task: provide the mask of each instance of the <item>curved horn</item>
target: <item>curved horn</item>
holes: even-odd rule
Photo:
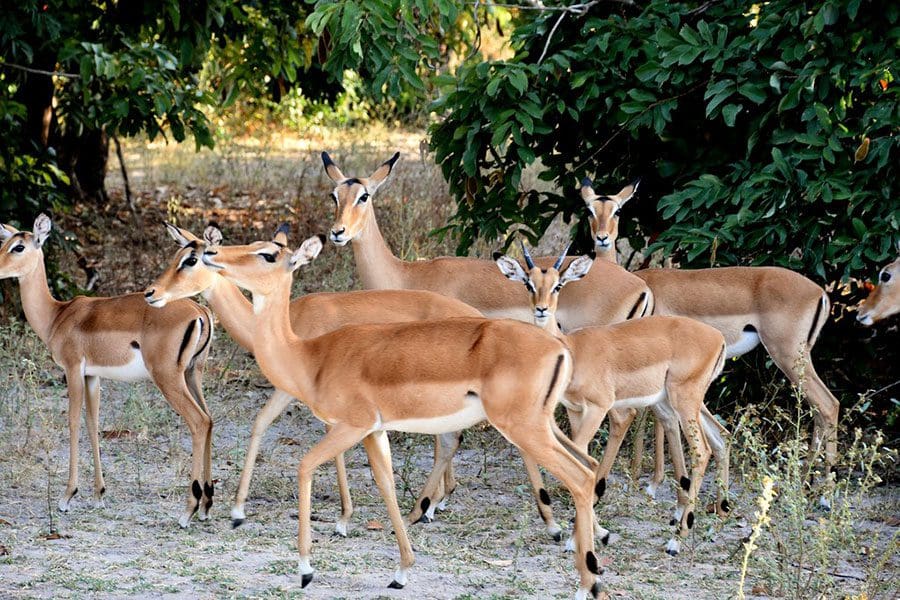
[[[571,244],[571,241],[563,250],[561,254],[558,258],[554,264],[553,268],[558,271],[567,255],[567,252]]]
[[[535,265],[534,264],[532,258],[523,241],[519,240],[523,251],[523,253],[526,264],[529,269],[533,269]]]

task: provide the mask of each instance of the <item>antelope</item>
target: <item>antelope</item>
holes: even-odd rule
[[[198,519],[207,520],[213,500],[214,486],[211,476],[211,439],[213,422],[202,392],[201,380],[213,334],[213,320],[209,310],[189,300],[170,303],[164,310],[151,310],[139,293],[110,297],[76,297],[68,301],[55,301],[48,288],[42,248],[52,229],[51,219],[42,213],[35,220],[32,232],[20,231],[8,225],[0,225],[0,278],[15,278],[19,280],[23,308],[28,322],[49,350],[55,363],[64,369],[69,401],[68,415],[70,439],[68,483],[58,505],[60,511],[67,512],[78,489],[79,462],[78,457],[79,431],[82,406],[86,407],[85,418],[92,448],[94,471],[94,498],[101,505],[106,491],[101,464],[98,433],[101,377],[128,382],[150,379],[161,391],[170,405],[187,423],[192,439],[192,467],[186,512],[179,518],[179,526],[186,528],[193,514],[199,510]]]
[[[588,208],[591,232],[598,258],[618,265],[616,246],[615,243],[618,237],[618,229],[621,209],[636,193],[640,183],[639,179],[621,189],[616,195],[598,195],[594,190],[590,179],[585,178],[582,182],[581,195]]]
[[[291,327],[300,338],[312,338],[350,324],[431,320],[466,316],[479,318],[480,312],[462,302],[427,291],[384,291],[308,294],[290,303]],[[145,299],[151,306],[162,307],[176,299],[202,295],[219,319],[222,326],[242,348],[252,352],[254,334],[252,305],[237,286],[199,260],[206,248],[217,248],[222,242],[222,232],[214,225],[207,226],[202,240],[185,229],[166,223],[164,228],[180,247],[166,269],[146,290]],[[287,407],[293,399],[289,393],[277,389],[255,418],[232,512],[232,525],[237,528],[246,520],[245,506],[252,474],[263,436],[270,425]],[[408,518],[412,522],[431,519],[440,500],[447,497],[456,485],[450,462],[443,478],[444,489],[425,489]],[[343,453],[336,458],[338,484],[341,501],[341,515],[335,526],[336,533],[346,537],[353,509],[347,481]],[[458,436],[448,434],[436,446],[436,460],[441,453],[454,450],[459,443]],[[280,229],[274,236],[278,243],[287,244],[286,229]]]
[[[900,258],[884,267],[879,274],[879,284],[861,304],[858,309],[857,320],[866,327],[871,326],[875,323],[900,312],[900,288],[896,283],[900,275]],[[900,241],[896,247],[900,252]]]
[[[593,471],[598,463],[574,446],[557,428],[552,414],[571,375],[571,356],[562,342],[530,325],[515,321],[466,318],[406,323],[351,325],[307,341],[297,337],[292,328],[289,309],[292,272],[318,255],[324,240],[313,236],[293,252],[275,241],[206,249],[201,260],[253,295],[255,357],[263,373],[275,386],[302,400],[318,418],[332,426],[301,460],[298,468],[299,524],[298,539],[301,587],[312,581],[310,516],[312,475],[318,466],[362,440],[393,526],[400,551],[400,564],[389,587],[405,587],[414,556],[397,503],[387,430],[436,434],[457,431],[486,419],[533,462],[543,465],[571,492],[576,509],[575,562],[581,580],[576,598],[596,597],[600,590],[595,576],[601,571],[593,547]]]
[[[689,317],[714,327],[722,333],[726,342],[726,358],[743,355],[761,343],[773,361],[794,386],[798,387],[814,410],[814,424],[811,448],[815,455],[824,449],[825,473],[829,472],[837,454],[836,441],[839,403],[815,371],[811,357],[811,351],[830,312],[830,302],[824,290],[802,275],[780,267],[721,267],[707,269],[687,270],[670,268],[641,270],[634,273],[652,290],[653,304],[650,314]],[[582,182],[582,198],[588,198],[593,184],[587,179]],[[594,232],[596,220],[591,217],[591,227]],[[819,503],[828,506],[824,496]]]
[[[654,316],[628,321],[605,327],[587,327],[565,335],[561,333],[555,317],[561,290],[567,285],[585,277],[595,262],[591,256],[581,256],[562,269],[566,248],[550,269],[537,268],[523,243],[522,247],[527,269],[505,254],[496,259],[499,269],[507,278],[524,284],[531,300],[535,324],[566,343],[574,356],[573,376],[562,397],[572,425],[572,440],[584,453],[607,414],[637,408],[651,408],[664,428],[680,488],[676,516],[679,537],[685,537],[693,526],[696,500],[711,452],[715,452],[719,474],[719,496],[716,506],[723,513],[727,512],[728,456],[725,438],[728,433],[705,408],[703,399],[709,386],[722,369],[725,356],[725,340],[714,328],[686,318]],[[609,440],[597,473],[597,493],[602,496],[606,481],[626,430],[611,423]],[[691,454],[691,474],[687,476],[678,425],[685,429]],[[674,557],[680,550],[680,542],[673,537],[667,544],[666,552]]]
[[[368,178],[347,178],[327,154],[323,151],[322,156],[326,174],[336,184],[331,196],[335,209],[335,220],[330,233],[330,240],[339,247],[351,243],[360,279],[365,289],[425,289],[458,299],[474,307],[490,318],[512,318],[531,323],[531,309],[515,285],[497,276],[492,260],[461,257],[446,257],[410,262],[395,257],[383,238],[377,222],[371,198],[387,179],[399,157],[398,153],[378,167]],[[610,264],[596,266],[580,285],[566,291],[561,298],[558,318],[564,328],[570,330],[592,325],[605,325],[644,315],[651,303],[651,294],[646,284],[620,267]],[[554,262],[553,258],[536,259],[538,266],[546,268]]]

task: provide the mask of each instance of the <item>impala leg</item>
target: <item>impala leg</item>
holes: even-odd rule
[[[687,504],[678,524],[678,536],[683,539],[689,534],[694,525],[696,513],[696,505],[700,487],[710,458],[711,452],[705,436],[701,428],[698,415],[682,419],[683,426],[691,454],[691,477],[687,491],[688,499]],[[673,538],[667,543],[666,552],[672,556],[677,555],[680,550],[680,541]]]
[[[175,411],[184,419],[191,434],[192,442],[192,454],[191,483],[187,497],[186,510],[179,519],[179,527],[186,528],[193,515],[200,507],[200,502],[204,493],[202,483],[207,441],[211,433],[212,423],[210,416],[206,413],[190,392],[185,378],[182,373],[152,373],[154,381]]]
[[[445,479],[446,472],[452,463],[452,459],[458,449],[461,438],[461,432],[448,432],[435,437],[435,460],[434,465],[412,510],[406,517],[406,522],[410,524],[421,522],[427,523],[432,521],[437,504],[442,498],[439,489]]]
[[[68,413],[70,440],[69,472],[67,485],[63,495],[59,500],[58,507],[60,511],[67,512],[70,508],[70,502],[72,498],[78,491],[79,461],[78,452],[81,412],[84,401],[84,391],[85,383],[79,367],[66,370],[67,389],[69,400],[69,408]]]
[[[609,421],[609,435],[606,447],[603,453],[597,475],[598,481],[607,479],[626,434],[637,413],[636,409],[610,409],[608,413]]]
[[[673,410],[669,400],[656,404],[653,408],[656,420],[661,423],[672,462],[674,475],[677,484],[676,489],[677,502],[675,512],[671,524],[675,524],[683,519],[689,500],[688,492],[690,484],[681,438],[681,429],[678,416]]]
[[[323,438],[311,448],[301,460],[298,469],[298,496],[299,500],[298,529],[299,568],[301,576],[301,586],[306,587],[313,578],[313,571],[310,562],[312,540],[311,533],[311,511],[312,479],[315,469],[325,462],[334,458],[360,441],[368,434],[366,430],[340,423],[330,428]]]
[[[231,515],[233,528],[240,526],[246,518],[245,507],[250,483],[263,436],[272,423],[290,404],[293,398],[290,394],[276,389],[266,403],[257,414],[251,429],[251,434]]]
[[[393,526],[400,553],[400,565],[388,587],[395,589],[402,589],[407,583],[408,570],[413,566],[415,560],[411,544],[408,537],[404,521],[397,502],[395,483],[391,458],[390,448],[386,432],[378,431],[370,434],[363,441],[366,450],[368,455],[374,478],[383,498]]]
[[[85,376],[84,392],[86,409],[85,416],[86,424],[92,449],[94,472],[94,497],[98,506],[102,506],[105,486],[102,470],[99,442],[99,411],[100,395],[99,378],[95,376]]]
[[[545,524],[548,534],[557,542],[562,539],[562,529],[555,520],[552,510],[550,496],[546,489],[537,463],[530,459],[528,455],[522,452],[523,460],[531,485],[540,516]]]
[[[665,431],[663,425],[658,418],[654,418],[654,473],[652,478],[646,489],[647,494],[652,498],[655,498],[655,493],[659,486],[665,478],[665,454],[664,450],[665,442]]]
[[[572,442],[587,455],[589,446],[609,411],[593,403],[585,403],[579,420],[578,429],[574,431]],[[594,489],[595,495],[595,502],[599,501],[605,493],[607,485],[607,478],[596,475]],[[594,528],[597,539],[604,545],[609,544],[610,532],[595,522]],[[599,474],[599,465],[597,471]]]
[[[703,406],[701,410],[701,423],[708,442],[716,462],[717,470],[716,483],[717,487],[716,512],[718,516],[723,517],[729,513],[728,493],[730,485],[730,452],[727,439],[731,435],[724,427],[720,425],[713,415]]]
[[[202,494],[199,505],[198,519],[202,521],[209,519],[209,512],[213,503],[214,487],[211,470],[212,444],[212,433],[213,425],[209,409],[202,391],[202,381],[203,365],[199,363],[185,371],[185,379],[189,392],[203,413],[209,417],[209,426],[205,434],[203,453],[203,475]]]
[[[633,453],[630,468],[631,479],[636,482],[641,475],[645,443],[646,425],[649,411],[645,408],[639,409],[639,411],[633,439]]]
[[[340,452],[335,458],[336,476],[338,485],[341,508],[341,513],[339,518],[335,525],[335,534],[345,538],[348,533],[349,523],[352,517],[353,511],[353,506],[352,499],[350,494],[344,453]]]
[[[443,511],[450,496],[455,490],[458,484],[455,475],[455,471],[451,454],[451,459],[445,471],[443,483],[443,490],[441,490],[441,499],[437,504],[436,509]],[[462,440],[462,431],[457,432],[457,449]]]

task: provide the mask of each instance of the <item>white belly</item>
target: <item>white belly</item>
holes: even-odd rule
[[[760,341],[758,334],[754,331],[743,331],[737,342],[726,346],[726,358],[730,358],[743,355],[756,347]]]
[[[377,428],[379,430],[429,434],[437,434],[463,430],[472,426],[486,419],[486,414],[480,399],[478,396],[471,394],[466,396],[461,411],[438,417],[414,419],[404,419],[381,423]]]
[[[131,382],[149,379],[150,375],[145,364],[140,350],[133,350],[133,357],[131,361],[125,364],[116,366],[100,366],[85,364],[84,369],[85,376],[96,376],[113,380]]]
[[[651,395],[638,397],[618,399],[614,402],[612,408],[619,409],[628,409],[632,408],[637,409],[643,408],[660,403],[666,396],[665,388],[656,393]]]

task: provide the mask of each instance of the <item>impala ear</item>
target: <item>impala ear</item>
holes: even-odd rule
[[[374,193],[390,175],[394,165],[401,155],[397,151],[393,156],[377,168],[368,179],[368,183],[367,188],[370,193]]]
[[[198,238],[188,231],[180,228],[167,222],[164,222],[164,226],[169,234],[182,248],[193,242],[199,242]]]
[[[282,246],[286,246],[288,242],[287,234],[289,233],[290,229],[289,225],[286,223],[282,223],[276,230],[273,236],[273,240],[272,241]]]
[[[0,223],[0,242],[4,241],[12,237],[15,234],[20,231],[9,225]]]
[[[48,238],[52,228],[52,223],[50,218],[42,212],[35,220],[32,233],[35,247],[40,248]]]
[[[634,196],[638,189],[641,180],[638,178],[633,182],[626,186],[613,197],[618,203],[620,207],[630,200]]]
[[[219,246],[223,240],[223,236],[216,222],[210,222],[204,231],[204,240],[208,246]]]
[[[347,179],[330,157],[327,152],[322,151],[321,156],[325,169],[327,175],[334,183],[339,184]]]
[[[322,250],[325,237],[324,235],[319,234],[304,241],[301,245],[291,256],[288,263],[290,271],[293,271],[300,267],[310,263]]]
[[[494,259],[501,272],[510,280],[517,281],[524,283],[528,281],[528,276],[518,261],[506,255],[495,256]]]
[[[596,193],[594,191],[592,181],[590,178],[586,177],[582,179],[580,190],[581,196],[584,201],[590,205],[590,202],[596,197]]]
[[[559,281],[560,286],[565,285],[570,282],[579,280],[586,276],[590,269],[594,261],[593,257],[589,255],[583,255],[573,260],[568,267],[562,274]]]

